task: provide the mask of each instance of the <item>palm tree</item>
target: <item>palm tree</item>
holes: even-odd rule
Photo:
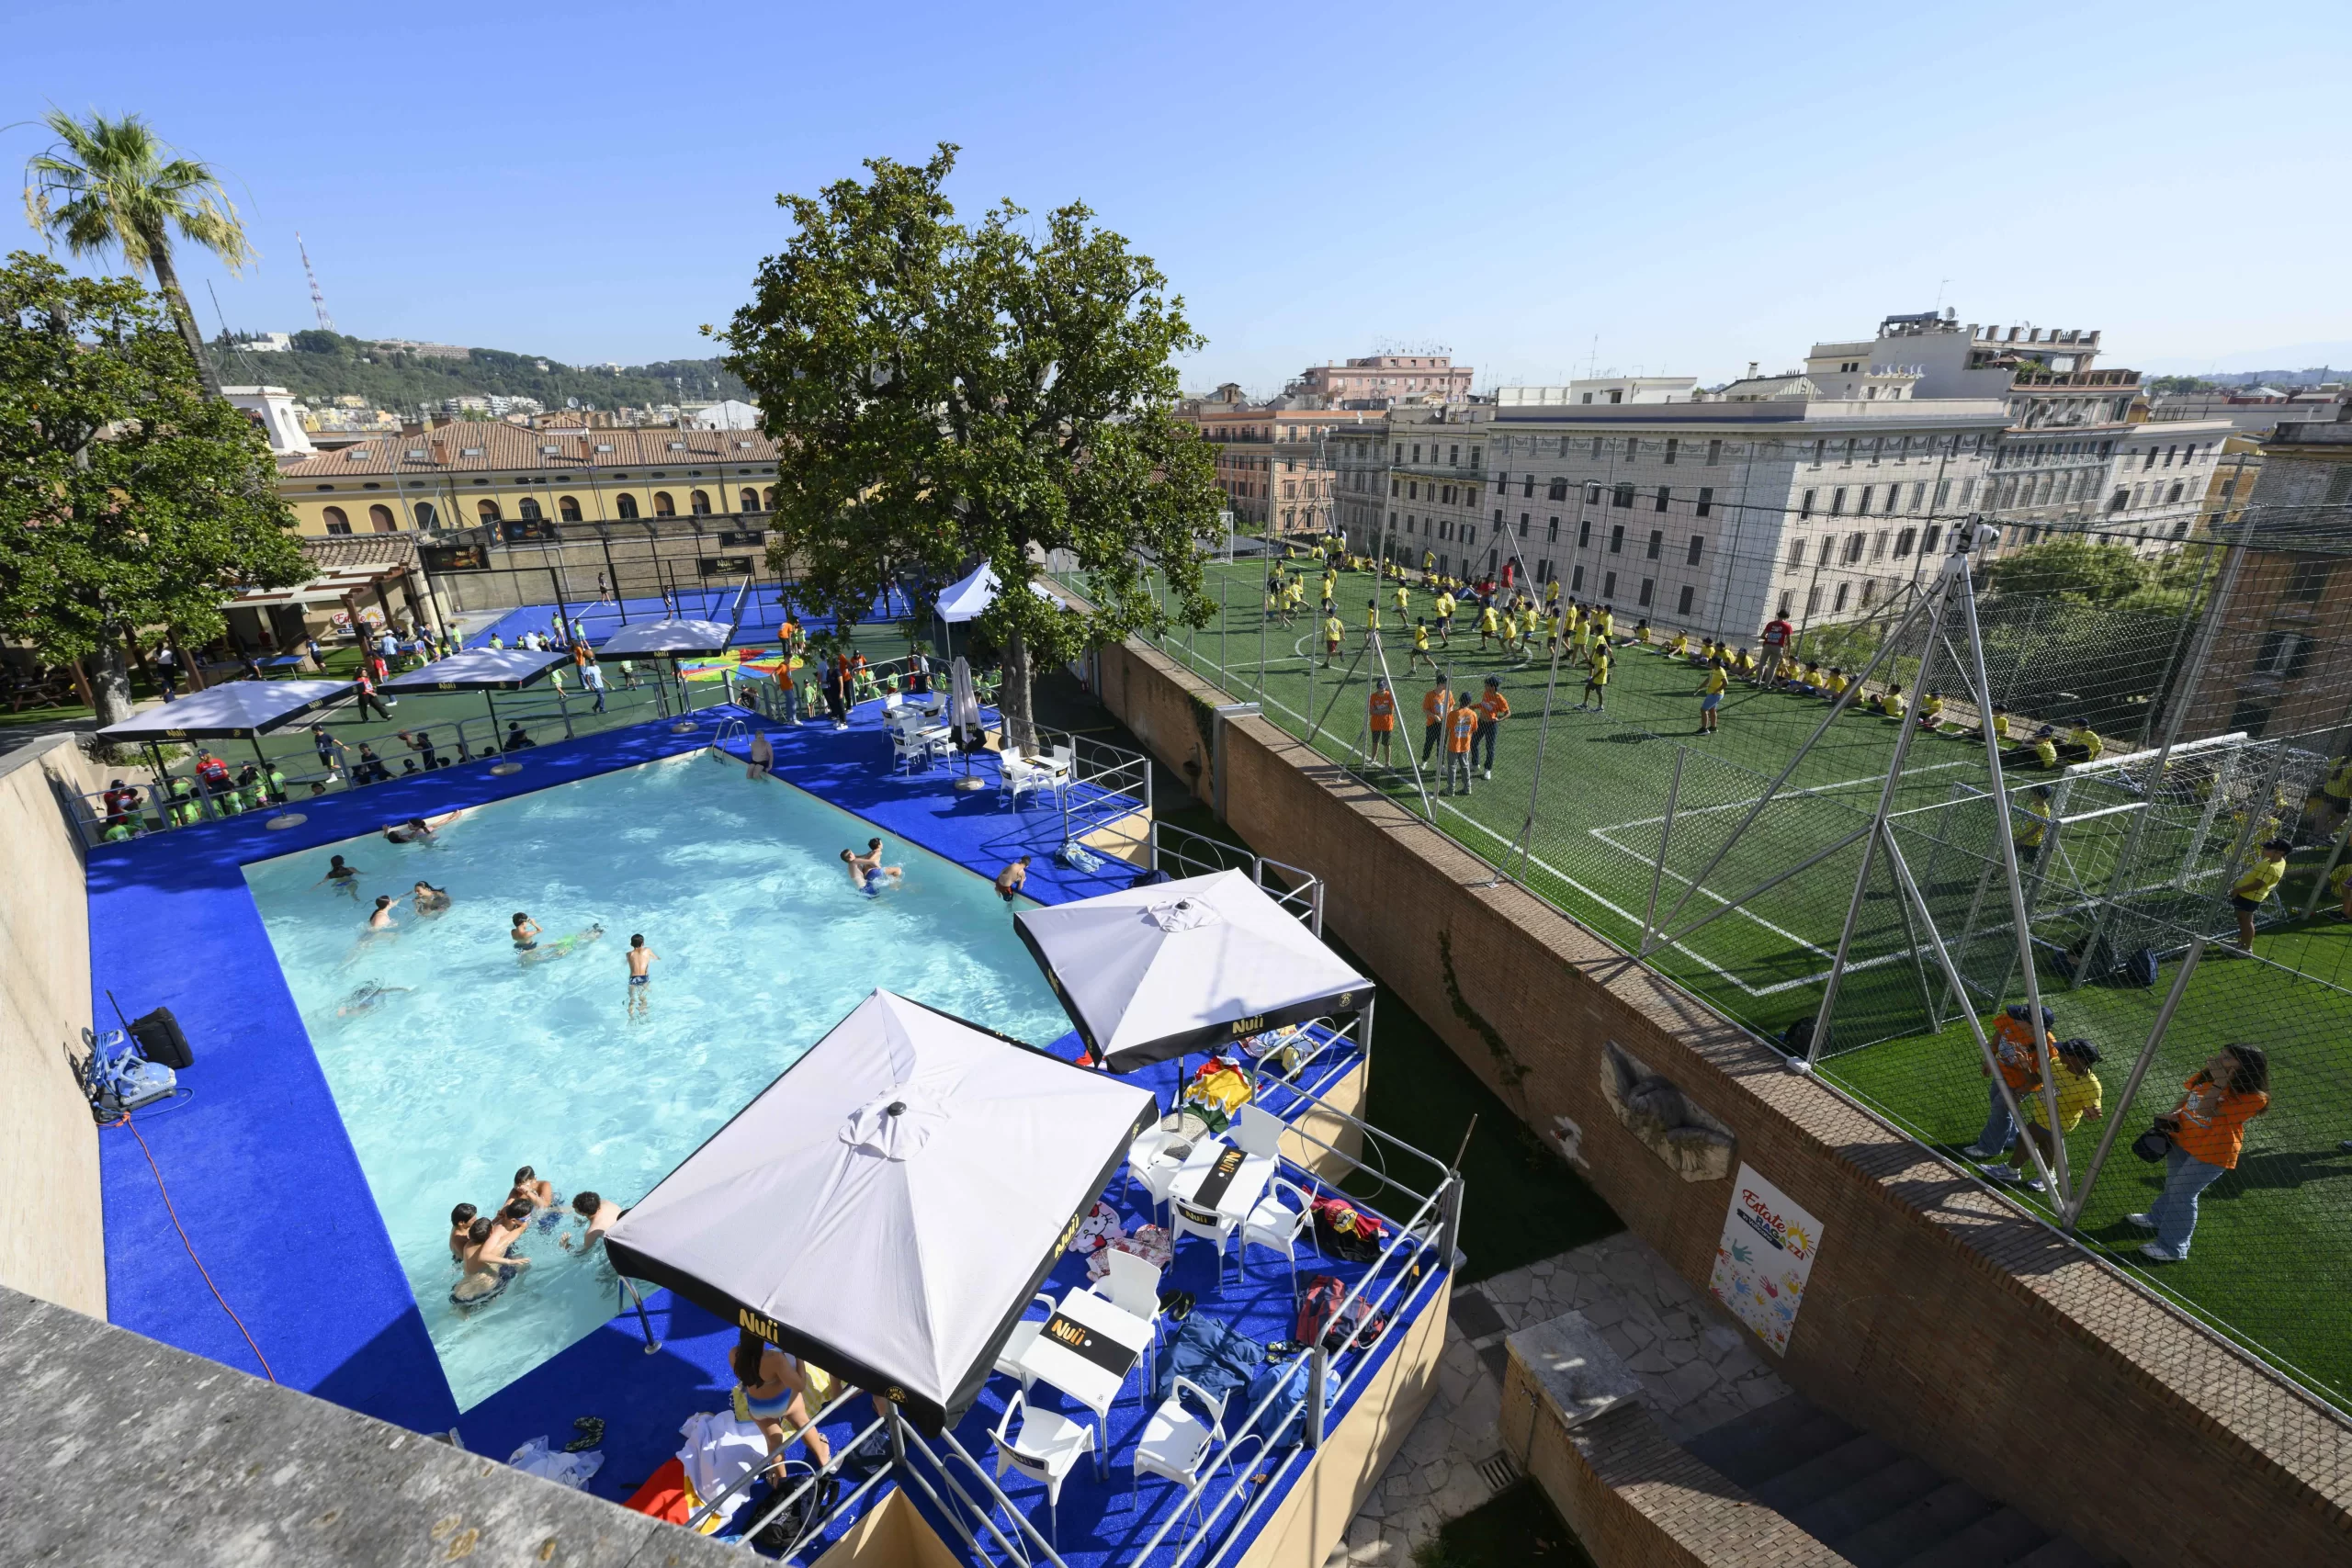
[[[203,350],[201,335],[173,265],[173,232],[214,253],[233,275],[255,254],[214,172],[203,162],[177,156],[136,113],[111,120],[95,111],[85,120],[54,107],[41,118],[58,140],[50,151],[27,161],[25,203],[30,225],[53,242],[60,238],[77,255],[119,247],[130,266],[151,270],[209,394],[220,397],[220,380]]]

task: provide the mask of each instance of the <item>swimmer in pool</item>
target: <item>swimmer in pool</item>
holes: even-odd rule
[[[436,916],[447,910],[453,901],[447,891],[420,879],[415,883],[409,897],[413,911],[421,916]]]
[[[1024,885],[1029,872],[1031,857],[1025,855],[1018,857],[1003,868],[994,880],[994,887],[1001,898],[1008,905],[1012,904]]]
[[[529,1258],[508,1258],[508,1249],[521,1232],[501,1228],[488,1215],[474,1219],[468,1230],[468,1246],[460,1258],[464,1274],[449,1294],[450,1303],[460,1307],[477,1306],[501,1294],[510,1282],[531,1265]]]
[[[537,1177],[533,1166],[526,1165],[516,1170],[507,1201],[509,1206],[518,1202],[527,1203],[532,1210],[548,1207],[556,1201],[552,1184]]]
[[[398,929],[391,913],[401,900],[391,896],[379,896],[376,898],[374,908],[368,919],[368,927],[370,931],[390,931]]]
[[[510,933],[514,949],[520,953],[532,952],[537,948],[537,937],[542,934],[541,929],[531,921],[526,912],[517,911],[512,916],[512,928]]]
[[[347,864],[344,857],[338,854],[332,857],[330,865],[319,885],[333,883],[339,890],[356,900],[357,869]]]
[[[763,731],[753,732],[750,741],[748,754],[747,779],[756,779],[762,775],[772,772],[774,761],[773,746]]]
[[[883,839],[876,837],[869,840],[865,851],[862,853],[847,850],[842,851],[842,858],[848,866],[854,883],[862,886],[866,874],[882,868],[883,850]]]
[[[633,1014],[642,1014],[646,1010],[650,995],[650,964],[660,957],[645,945],[645,937],[640,933],[631,935],[629,948],[625,955],[628,970],[628,1010]]]
[[[342,1000],[335,1012],[338,1018],[356,1016],[371,1010],[381,1004],[392,994],[408,992],[413,988],[403,987],[387,987],[371,980],[357,987]]]
[[[436,842],[435,835],[439,829],[456,821],[465,814],[464,808],[425,818],[413,818],[403,823],[385,826],[381,830],[384,838],[396,844],[417,843],[430,845]]]
[[[575,1195],[571,1205],[573,1212],[587,1220],[587,1228],[581,1238],[578,1250],[584,1254],[595,1248],[623,1213],[621,1206],[603,1199],[594,1191],[583,1191]],[[572,1237],[567,1235],[560,1238],[559,1245],[567,1250],[573,1250]]]
[[[516,948],[522,963],[529,964],[566,955],[575,948],[601,938],[605,929],[598,923],[574,933],[553,941],[542,946],[535,939],[540,932],[537,925],[530,925],[531,941],[526,942],[517,933]],[[528,924],[527,918],[518,913],[517,919]]]
[[[471,1203],[459,1203],[453,1208],[450,1219],[451,1229],[447,1240],[453,1260],[462,1263],[468,1247],[471,1245],[469,1232],[478,1214],[477,1206]]]

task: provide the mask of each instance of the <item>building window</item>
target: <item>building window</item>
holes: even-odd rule
[[[1699,490],[1695,508],[1695,516],[1705,517],[1711,514],[1713,491],[1712,487],[1702,487]]]
[[[1895,558],[1901,559],[1909,557],[1917,538],[1917,530],[1913,528],[1905,528],[1896,535],[1893,552]]]
[[[1654,508],[1656,512],[1663,513],[1668,510],[1670,496],[1670,487],[1659,486],[1656,490]]]
[[[2333,569],[2332,564],[2324,561],[2306,561],[2296,564],[2291,573],[2282,597],[2286,602],[2305,604],[2317,604],[2323,601]]]
[[[1889,533],[1884,530],[1880,530],[1873,536],[1871,559],[1874,561],[1885,558],[1889,544]]]
[[[1554,502],[1565,502],[1567,498],[1568,481],[1564,478],[1555,478],[1549,483],[1547,490],[1547,499]]]
[[[1679,446],[1679,438],[1665,438],[1661,461],[1666,465],[1671,465],[1675,462]],[[1643,603],[1648,603],[1645,598]]]
[[[1392,498],[1397,498],[1400,494],[1400,480],[1392,478],[1390,494]]]
[[[536,498],[526,496],[518,501],[518,519],[527,522],[542,520],[542,511]]]
[[[1580,519],[1577,538],[1577,548],[1589,547],[1593,525],[1592,520],[1589,518]]]
[[[1833,608],[1833,613],[1842,613],[1846,607],[1851,584],[1842,581],[1837,585]]]
[[[1660,558],[1664,536],[1662,530],[1652,530],[1649,534],[1645,555],[1645,558],[1655,560]]]
[[[1806,544],[1803,538],[1791,540],[1789,566],[1791,570],[1801,569],[1804,564]]]
[[[2170,486],[2165,498],[2167,503],[2177,503],[2181,500],[2184,489],[2183,485],[2177,481]]]
[[[1838,487],[1833,490],[1829,515],[1836,517],[1844,513],[1848,491],[1845,487]]]
[[[1696,565],[1701,562],[1704,541],[1704,536],[1693,534],[1687,547],[1686,565]]]
[[[763,510],[758,491],[749,488],[745,488],[741,491],[739,498],[741,511],[744,513],[756,513]]]
[[[1546,543],[1551,544],[1557,544],[1559,536],[1560,519],[1555,516],[1548,520]]]
[[[1822,600],[1822,590],[1817,583],[1808,589],[1805,615],[1809,617],[1820,611]]]
[[[675,515],[674,500],[668,491],[655,491],[652,498],[655,517],[671,517]]]
[[[1710,439],[1704,462],[1710,467],[1718,464],[1721,458],[1723,443],[1720,439]]]
[[[484,523],[495,523],[503,520],[499,504],[495,500],[486,498],[478,502],[477,510],[480,520]]]
[[[1599,461],[1602,456],[1603,438],[1597,435],[1590,438],[1589,455],[1590,460]]]
[[[1585,502],[1589,505],[1598,504],[1600,499],[1601,486],[1596,482],[1589,482],[1585,488]]]
[[[1817,491],[1809,488],[1803,492],[1799,515],[1800,521],[1809,519],[1814,513]]]
[[[1518,536],[1523,538],[1528,536],[1530,521],[1530,514],[1526,513],[1521,513],[1519,517],[1518,527]]]
[[[1875,579],[1864,579],[1861,583],[1860,608],[1868,609],[1873,602],[1877,582]]]
[[[1609,552],[1612,554],[1622,553],[1625,532],[1624,525],[1619,525],[1611,527],[1609,544]]]
[[[1630,483],[1621,483],[1614,486],[1611,492],[1611,506],[1618,508],[1632,508],[1634,498],[1634,486]]]
[[[617,497],[616,505],[616,514],[619,519],[625,521],[633,521],[639,518],[639,508],[637,501],[633,494],[624,492]]]
[[[377,533],[392,533],[397,531],[397,523],[391,509],[379,502],[369,506],[369,517],[372,530]]]
[[[413,504],[413,513],[418,529],[436,530],[439,525],[437,512],[434,504],[428,502],[418,502]]]
[[[1855,564],[1861,561],[1868,536],[1863,532],[1857,531],[1849,536],[1846,544],[1845,559],[1848,564]]]
[[[576,497],[567,495],[558,498],[560,521],[570,523],[577,523],[582,520],[582,509]]]
[[[1617,584],[1617,572],[1610,571],[1604,575],[1601,592],[1604,600],[1613,599]]]
[[[1638,460],[1640,449],[1640,437],[1629,437],[1625,439],[1624,457],[1628,464]]]
[[[1585,568],[1580,564],[1572,566],[1570,585],[1572,592],[1582,592],[1584,584]]]
[[[1860,491],[1855,515],[1863,516],[1870,513],[1872,498],[1873,486],[1863,486]]]
[[[1793,604],[1793,590],[1784,590],[1779,600],[1776,611],[1777,618],[1785,619],[1792,614]],[[1691,591],[1687,587],[1683,591],[1682,600],[1683,611],[1688,612]]]
[[[334,535],[349,535],[352,531],[348,517],[341,507],[330,505],[322,510],[327,533]]]
[[[1644,578],[1636,597],[1638,605],[1645,608],[1648,607],[1654,603],[1655,579]]]

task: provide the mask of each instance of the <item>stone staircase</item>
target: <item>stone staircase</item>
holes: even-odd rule
[[[2070,1540],[2052,1536],[2021,1514],[1946,1477],[1923,1460],[1852,1427],[1794,1393],[1685,1440],[1684,1449],[1859,1568],[2099,1568],[2099,1561]]]

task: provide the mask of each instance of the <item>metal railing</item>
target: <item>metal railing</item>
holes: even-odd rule
[[[1255,884],[1308,927],[1318,937],[1322,934],[1325,892],[1323,881],[1301,867],[1276,861],[1219,840],[1155,818],[1151,827],[1152,868],[1181,877],[1206,875],[1226,870],[1247,871]]]

